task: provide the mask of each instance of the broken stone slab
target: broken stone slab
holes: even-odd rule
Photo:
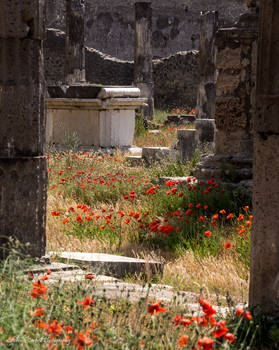
[[[175,160],[176,158],[176,153],[173,149],[166,147],[143,147],[142,152],[142,157],[144,161],[145,161],[147,165],[150,165],[155,162],[159,162],[160,163],[164,161],[168,161]]]
[[[198,180],[193,176],[190,176],[186,177],[160,177],[159,180],[159,184],[164,184],[169,181],[173,182],[176,184],[178,184],[184,186],[192,185],[198,183]]]
[[[156,135],[160,134],[160,130],[155,130],[157,129],[153,130],[149,130],[148,133],[151,134]]]
[[[140,154],[141,156],[142,152],[142,148],[135,146],[131,146],[133,147],[129,147],[126,151],[126,153],[130,153],[134,155],[135,154]]]
[[[125,157],[126,163],[127,161],[130,165],[135,166],[139,166],[143,164],[143,160],[142,156],[127,156]]]
[[[39,274],[45,273],[49,270],[51,270],[53,274],[55,272],[67,271],[80,270],[80,267],[76,265],[62,263],[56,262],[52,262],[51,264],[43,265],[37,265],[31,266],[23,272],[37,274]]]
[[[179,129],[178,132],[178,138],[180,153],[181,161],[184,162],[191,159],[193,156],[195,152],[197,146],[196,137],[196,129]]]
[[[75,263],[79,265],[86,265],[90,266],[94,268],[94,273],[99,274],[105,274],[119,278],[122,278],[130,274],[139,274],[150,275],[150,276],[163,273],[164,264],[160,262],[152,261],[146,261],[146,260],[120,256],[108,254],[96,253],[72,252],[52,253],[52,254],[56,255],[59,260],[69,263],[70,262]]]

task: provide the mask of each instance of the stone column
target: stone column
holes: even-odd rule
[[[214,154],[205,158],[199,165],[195,175],[200,178],[207,178],[214,177],[226,183],[238,183],[242,182],[243,185],[251,186],[252,174],[253,148],[252,123],[252,115],[254,114],[255,96],[257,52],[258,20],[258,14],[254,11],[250,11],[241,15],[239,22],[238,22],[235,27],[219,29],[216,34],[216,65],[218,72],[216,91],[215,122],[216,127],[215,134],[215,149]]]
[[[254,118],[254,165],[253,178],[254,182],[253,201],[253,210],[254,218],[252,234],[251,253],[250,302],[250,306],[259,306],[263,314],[273,317],[279,317],[279,192],[278,178],[279,174],[279,68],[278,64],[279,54],[279,29],[278,25],[279,19],[279,2],[272,0],[260,1],[260,25],[257,74],[257,89],[256,96],[257,108]]]
[[[30,242],[29,252],[34,256],[42,256],[45,252],[46,237],[45,232],[47,183],[46,159],[44,155],[45,147],[45,114],[44,97],[45,93],[42,42],[44,38],[44,29],[45,11],[44,0],[0,0],[0,141],[0,247],[4,245],[8,237],[15,237],[23,243]]]
[[[152,11],[151,2],[136,2],[135,5],[135,39],[134,62],[134,82],[137,87],[141,89],[141,96],[148,99],[148,106],[143,108],[144,118],[148,120],[152,120],[154,112],[153,83],[152,50]]]
[[[216,54],[215,39],[218,26],[218,11],[208,11],[210,12],[201,13],[200,20],[200,37],[199,60],[199,84],[196,109],[197,113],[196,126],[196,131],[197,141],[200,143],[214,143],[214,138],[215,124],[214,120],[215,112],[216,88],[217,73],[216,66]]]
[[[69,84],[85,82],[85,50],[84,46],[85,34],[85,7],[84,0],[66,0],[66,51],[65,74],[66,82]]]

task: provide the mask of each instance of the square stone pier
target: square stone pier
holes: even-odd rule
[[[135,125],[135,110],[140,107],[146,105],[146,98],[140,98],[140,88],[130,86],[126,87],[120,86],[106,87],[83,84],[76,85],[52,86],[48,87],[48,98],[46,99],[47,117],[47,128],[46,135],[47,143],[55,146],[59,148],[65,145],[66,136],[77,134],[81,149],[88,149],[102,147],[124,147],[131,146],[133,141]]]

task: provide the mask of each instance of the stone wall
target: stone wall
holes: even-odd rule
[[[230,26],[236,21],[240,14],[247,10],[246,4],[246,0],[173,0],[169,1],[165,0],[152,0],[153,16],[153,32],[152,36],[153,44],[153,55],[155,58],[162,57],[166,57],[178,51],[185,51],[199,48],[200,11],[218,10],[219,14],[220,26]],[[134,4],[137,0],[85,0],[86,8],[86,45],[115,57],[126,60],[132,60],[134,55],[134,29],[135,25],[134,20]],[[65,0],[47,0],[47,27],[59,29],[65,32]]]
[[[166,58],[153,60],[154,95],[155,101],[155,105],[162,108],[173,107],[178,107],[183,108],[188,107],[195,107],[198,81],[198,51],[187,51],[185,52],[179,52]],[[106,85],[133,85],[133,61],[124,61],[104,54],[95,49],[90,48],[86,48],[86,80],[92,83]],[[65,33],[58,30],[51,29],[47,31],[47,39],[45,42],[45,67],[47,83],[50,85],[63,82],[64,78],[65,37]]]

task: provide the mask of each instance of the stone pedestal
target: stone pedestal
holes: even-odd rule
[[[65,56],[66,60],[65,65],[65,77],[68,84],[81,82],[85,82],[85,49],[84,45],[85,33],[85,7],[84,0],[66,0],[66,39]]]
[[[202,177],[209,173],[213,176],[222,180],[226,182],[237,182],[252,179],[253,138],[252,135],[252,116],[254,112],[255,98],[257,39],[258,31],[257,27],[258,19],[256,12],[249,12],[242,15],[236,27],[219,29],[216,35],[217,56],[216,60],[216,64],[218,72],[216,96],[215,119],[216,130],[215,133],[215,154],[206,158],[199,164],[195,176]],[[245,176],[243,177],[243,164],[251,162],[249,166],[245,166]]]
[[[43,62],[42,41],[44,37],[44,21],[45,9],[43,0],[1,0],[1,9],[4,13],[0,22],[0,158],[0,246],[4,245],[9,237],[13,237],[24,243],[30,243],[28,251],[31,255],[41,257],[45,252],[45,232],[47,181],[46,160],[44,156],[45,142],[45,129],[44,96],[45,92]],[[4,255],[0,250],[0,256]]]
[[[135,5],[135,38],[134,61],[134,81],[135,85],[139,88],[141,92],[141,96],[147,98],[147,106],[143,108],[144,118],[152,121],[154,112],[153,83],[152,48],[152,13],[151,2],[137,2]]]
[[[279,317],[279,242],[278,238],[279,216],[279,188],[278,184],[279,164],[279,94],[278,90],[279,74],[278,60],[279,56],[279,30],[278,26],[279,16],[279,7],[276,1],[268,0],[260,2],[260,25],[257,72],[257,89],[256,96],[257,108],[254,118],[254,164],[253,223],[251,247],[251,266],[249,300],[250,306],[259,306],[261,313],[269,317]]]
[[[65,146],[66,135],[70,135],[76,134],[83,149],[89,149],[101,147],[122,147],[131,146],[133,141],[135,124],[135,109],[145,105],[146,99],[140,97],[140,89],[131,87],[105,87],[80,85],[82,86],[58,87],[49,87],[49,97],[46,101],[47,109],[47,143],[60,147]]]
[[[199,84],[196,109],[197,115],[197,121],[196,128],[197,132],[196,136],[199,143],[214,143],[214,133],[215,129],[214,125],[216,90],[217,71],[216,70],[216,49],[215,42],[216,32],[218,28],[218,11],[209,11],[200,15],[200,39],[199,62]]]

